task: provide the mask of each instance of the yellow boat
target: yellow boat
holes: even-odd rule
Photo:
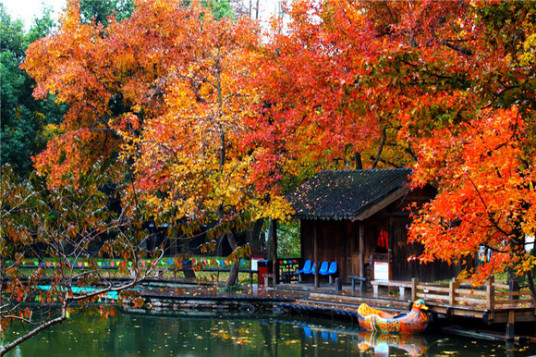
[[[428,310],[428,308],[423,300],[419,299],[414,302],[410,313],[394,315],[378,309],[373,308],[364,303],[360,305],[357,312],[358,312],[359,323],[361,327],[367,330],[388,333],[395,333],[408,334],[421,333],[425,330],[429,323],[429,319],[428,316],[424,310]]]

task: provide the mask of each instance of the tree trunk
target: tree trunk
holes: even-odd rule
[[[225,286],[228,287],[236,285],[238,279],[239,261],[234,261],[232,264],[227,282],[226,282]],[[233,252],[238,248],[234,235],[231,231],[227,231],[226,234],[227,239],[230,246],[233,251]]]
[[[360,170],[363,169],[361,154],[360,153],[356,153],[355,156],[355,168],[356,170]]]
[[[534,282],[534,276],[532,272],[533,271],[527,271],[525,275],[526,275],[527,281],[528,286],[533,300],[533,304],[535,304],[536,306],[536,288]]]
[[[261,238],[260,240],[261,235],[261,231],[263,224],[263,220],[257,220],[253,226],[246,232],[247,236],[247,241],[250,245],[253,252],[258,252],[262,249]]]
[[[271,219],[268,226],[268,241],[267,243],[268,247],[267,259],[270,260],[274,259],[275,256],[274,251],[274,244],[273,240],[274,234],[274,227],[273,222]]]

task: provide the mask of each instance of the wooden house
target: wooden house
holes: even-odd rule
[[[287,196],[295,211],[295,217],[301,220],[301,252],[303,260],[309,259],[316,262],[329,261],[336,261],[339,268],[338,276],[345,282],[349,282],[348,276],[358,276],[384,280],[409,280],[414,277],[419,278],[422,282],[450,278],[456,275],[456,267],[440,262],[424,264],[410,258],[422,254],[422,246],[416,243],[412,244],[407,242],[407,231],[410,219],[408,206],[413,202],[420,204],[429,201],[437,192],[432,186],[411,190],[408,185],[411,169],[372,169],[365,170],[324,171],[316,175]]]

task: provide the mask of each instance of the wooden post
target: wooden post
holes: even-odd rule
[[[372,252],[369,257],[369,261],[370,275],[370,281],[375,280],[374,271],[374,255]],[[366,272],[365,273],[366,275]]]
[[[488,280],[486,288],[487,288],[487,302],[486,306],[487,308],[491,313],[494,309],[495,292],[494,285],[494,277],[490,276]]]
[[[509,291],[512,292],[518,292],[519,290],[519,282],[518,280],[510,279],[509,282]],[[509,298],[509,300],[517,300],[519,299],[519,295],[510,295]]]
[[[419,279],[417,278],[412,278],[411,296],[412,301],[418,300],[417,299],[417,288],[419,283]]]
[[[506,328],[506,336],[505,336],[507,341],[511,341],[514,340],[515,334],[515,311],[513,310],[509,310],[508,313],[508,318]]]
[[[359,253],[359,260],[360,264],[359,271],[361,277],[365,277],[365,266],[364,268],[365,262],[364,264],[365,259],[364,256],[365,252],[364,231],[364,225],[363,221],[359,221],[358,226],[358,231]],[[369,262],[369,264],[373,264],[373,262]]]
[[[274,285],[278,284],[279,282],[279,272],[278,257],[277,252],[278,248],[277,235],[277,220],[272,220],[273,227],[272,231],[273,237],[273,254],[272,271],[274,275]]]
[[[454,278],[450,281],[449,286],[449,305],[456,305],[456,289],[458,289],[460,285],[460,283],[455,279],[457,278]]]
[[[315,267],[314,276],[314,284],[315,288],[319,288],[319,271],[318,250],[318,235],[317,231],[318,227],[317,220],[314,220],[313,232],[314,250],[314,263]]]
[[[392,253],[393,241],[392,237],[394,236],[393,230],[394,232],[393,225],[393,218],[391,215],[388,220],[388,243],[387,251],[388,273],[388,278],[390,281],[393,280],[392,271]]]

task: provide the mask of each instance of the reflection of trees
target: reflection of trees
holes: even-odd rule
[[[272,334],[267,323],[260,323],[260,329],[262,336],[264,340],[262,344],[263,348],[262,349],[263,354],[265,351],[270,355],[274,355],[273,350],[272,338]]]
[[[463,355],[479,356],[492,354],[493,349],[501,349],[501,345],[489,343],[472,344],[463,339],[427,336],[429,345],[423,335],[391,335],[362,332],[342,327],[328,327],[324,325],[312,325],[308,322],[287,321],[261,317],[257,319],[249,316],[215,317],[196,317],[190,318],[119,314],[108,319],[102,319],[98,310],[85,310],[71,313],[71,318],[61,325],[55,326],[21,345],[16,355],[21,357],[46,356],[106,357],[110,356],[144,356],[159,357],[180,355],[225,357],[246,356],[273,357],[281,355],[298,357],[319,356],[339,357],[346,356],[370,356],[376,347],[383,344],[375,353],[381,353],[387,346],[389,355],[445,355],[445,351],[454,354],[463,350]],[[523,354],[534,354],[534,348]],[[365,348],[367,344],[368,350],[359,351],[359,347]]]
[[[214,318],[190,318],[162,317],[139,315],[129,315],[118,312],[114,318],[102,319],[98,310],[84,310],[71,313],[71,318],[65,323],[54,327],[21,346],[21,356],[65,355],[70,356],[156,356],[156,357],[173,355],[191,351],[192,355],[227,357],[249,355],[272,357],[281,354],[296,356],[309,356],[316,349],[321,352],[329,351],[336,352],[333,356],[344,355],[344,345],[339,344],[325,345],[318,336],[318,342],[304,341],[303,330],[290,323],[267,318],[257,320],[244,315],[226,319]],[[309,345],[309,349],[299,352],[303,344]]]

